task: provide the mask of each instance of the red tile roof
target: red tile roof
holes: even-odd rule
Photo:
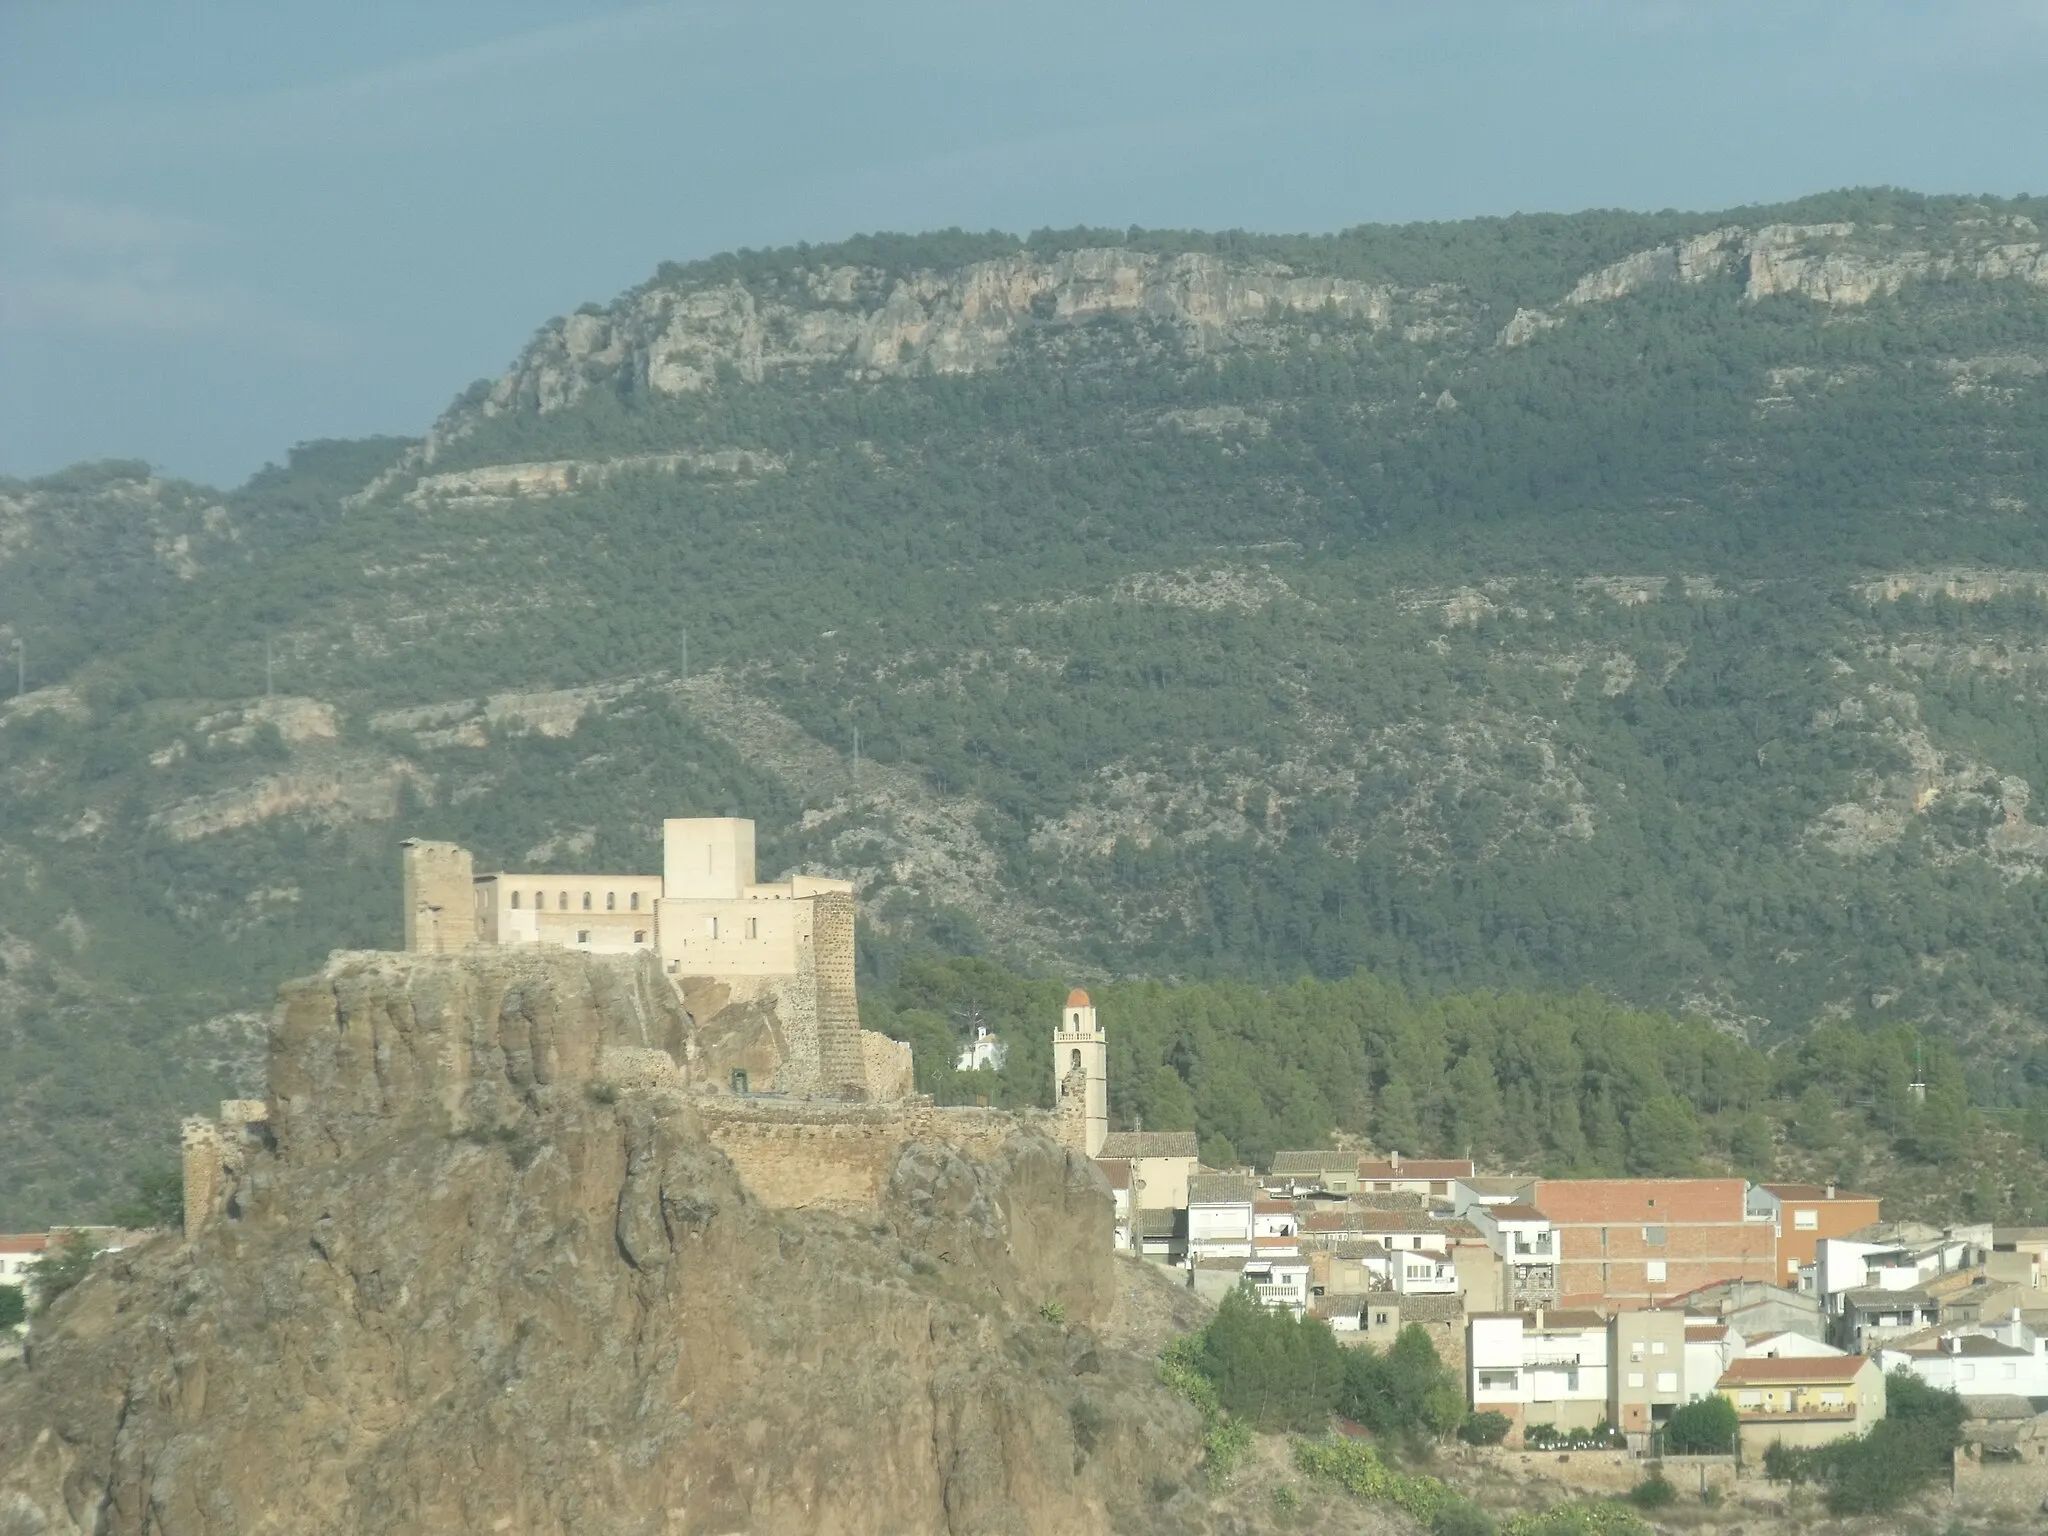
[[[1516,1202],[1480,1207],[1484,1212],[1497,1221],[1539,1221],[1548,1220],[1544,1213],[1531,1205]]]
[[[47,1233],[32,1234],[0,1234],[0,1254],[39,1254],[46,1250],[48,1243]]]
[[[1079,988],[1071,990],[1067,999],[1066,1006],[1071,1007],[1087,1007],[1092,1006],[1087,992]]]
[[[1725,1325],[1688,1325],[1685,1330],[1685,1342],[1690,1343],[1706,1343],[1719,1342],[1727,1338],[1728,1330]]]
[[[1720,1380],[1722,1385],[1825,1382],[1830,1383],[1852,1381],[1867,1365],[1867,1357],[1859,1355],[1826,1357],[1776,1357],[1739,1359],[1731,1362]]]
[[[1129,1190],[1131,1177],[1130,1160],[1118,1158],[1107,1159],[1097,1158],[1097,1163],[1113,1190]]]

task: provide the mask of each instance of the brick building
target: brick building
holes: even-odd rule
[[[1775,1283],[1798,1290],[1801,1270],[1814,1264],[1820,1239],[1845,1236],[1881,1221],[1879,1196],[1840,1191],[1835,1185],[1795,1184],[1761,1185],[1762,1192],[1775,1203],[1780,1273]]]
[[[1746,1279],[1769,1283],[1779,1276],[1775,1213],[1751,1206],[1745,1180],[1729,1179],[1536,1180],[1530,1203],[1548,1217],[1557,1240],[1559,1305],[1565,1307],[1601,1306],[1610,1310],[1630,1310],[1655,1305],[1716,1281]]]

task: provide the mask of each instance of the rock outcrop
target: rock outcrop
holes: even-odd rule
[[[1723,275],[1741,281],[1743,298],[1752,301],[1795,295],[1828,307],[1856,307],[1898,292],[1908,281],[2016,281],[2048,288],[2048,254],[2030,221],[2021,220],[1997,228],[1953,230],[1944,249],[1930,241],[1909,239],[1887,226],[1860,227],[1850,222],[1724,227],[1681,241],[1640,251],[1581,277],[1559,302],[1564,310],[1609,303],[1663,284],[1698,284]],[[1564,322],[1555,310],[1520,309],[1500,332],[1495,343],[1502,348],[1521,347]]]
[[[1148,1361],[1092,1331],[1117,1302],[1107,1189],[1096,1171],[1019,1119],[978,1117],[975,1136],[953,1137],[936,1111],[895,1151],[873,1211],[781,1210],[756,1197],[711,1132],[693,1084],[688,1015],[657,970],[622,958],[477,954],[346,957],[288,991],[272,1036],[268,1147],[248,1152],[231,1214],[106,1260],[36,1328],[25,1368],[0,1379],[0,1533],[34,1533],[709,1532],[1075,1532],[1155,1525],[1196,1454],[1193,1412],[1153,1383]]]

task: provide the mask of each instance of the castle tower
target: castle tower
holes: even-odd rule
[[[403,948],[408,951],[444,952],[462,949],[478,938],[477,901],[471,852],[455,844],[408,839],[401,844],[403,877]]]
[[[1106,1040],[1087,992],[1076,988],[1069,994],[1053,1038],[1058,1134],[1063,1143],[1091,1158],[1098,1153],[1108,1136]]]

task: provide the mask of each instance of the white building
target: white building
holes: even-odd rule
[[[1848,1352],[1825,1342],[1792,1331],[1774,1331],[1751,1338],[1738,1353],[1738,1358],[1821,1358],[1841,1356]]]
[[[1191,1265],[1206,1259],[1248,1259],[1253,1255],[1254,1207],[1260,1195],[1255,1180],[1241,1175],[1205,1175],[1189,1180],[1188,1223],[1188,1254]]]
[[[1522,1310],[1553,1306],[1558,1298],[1558,1243],[1549,1219],[1534,1207],[1519,1201],[1485,1201],[1469,1198],[1459,1213],[1477,1229],[1502,1266],[1502,1296],[1510,1308]]]
[[[956,1071],[1001,1070],[1007,1060],[1007,1045],[987,1026],[976,1025],[973,1040],[960,1051],[956,1061]]]
[[[1408,1250],[1389,1254],[1392,1288],[1401,1295],[1435,1295],[1456,1296],[1460,1290],[1458,1274],[1451,1258],[1445,1253],[1426,1250]]]
[[[1936,1388],[1966,1396],[2011,1395],[2032,1398],[2048,1397],[2048,1338],[2023,1323],[2016,1308],[2008,1318],[1999,1322],[1931,1332],[1890,1341],[1878,1350],[1877,1361],[1884,1372],[1903,1369]]]
[[[1688,1318],[1684,1331],[1683,1364],[1684,1399],[1689,1403],[1714,1394],[1718,1383],[1732,1360],[1743,1357],[1745,1342],[1737,1331],[1722,1323]]]
[[[1468,1379],[1472,1410],[1505,1413],[1519,1432],[1534,1424],[1549,1424],[1561,1429],[1591,1428],[1607,1415],[1609,1388],[1609,1334],[1605,1320],[1592,1311],[1539,1310],[1534,1312],[1474,1314],[1468,1323]]]

